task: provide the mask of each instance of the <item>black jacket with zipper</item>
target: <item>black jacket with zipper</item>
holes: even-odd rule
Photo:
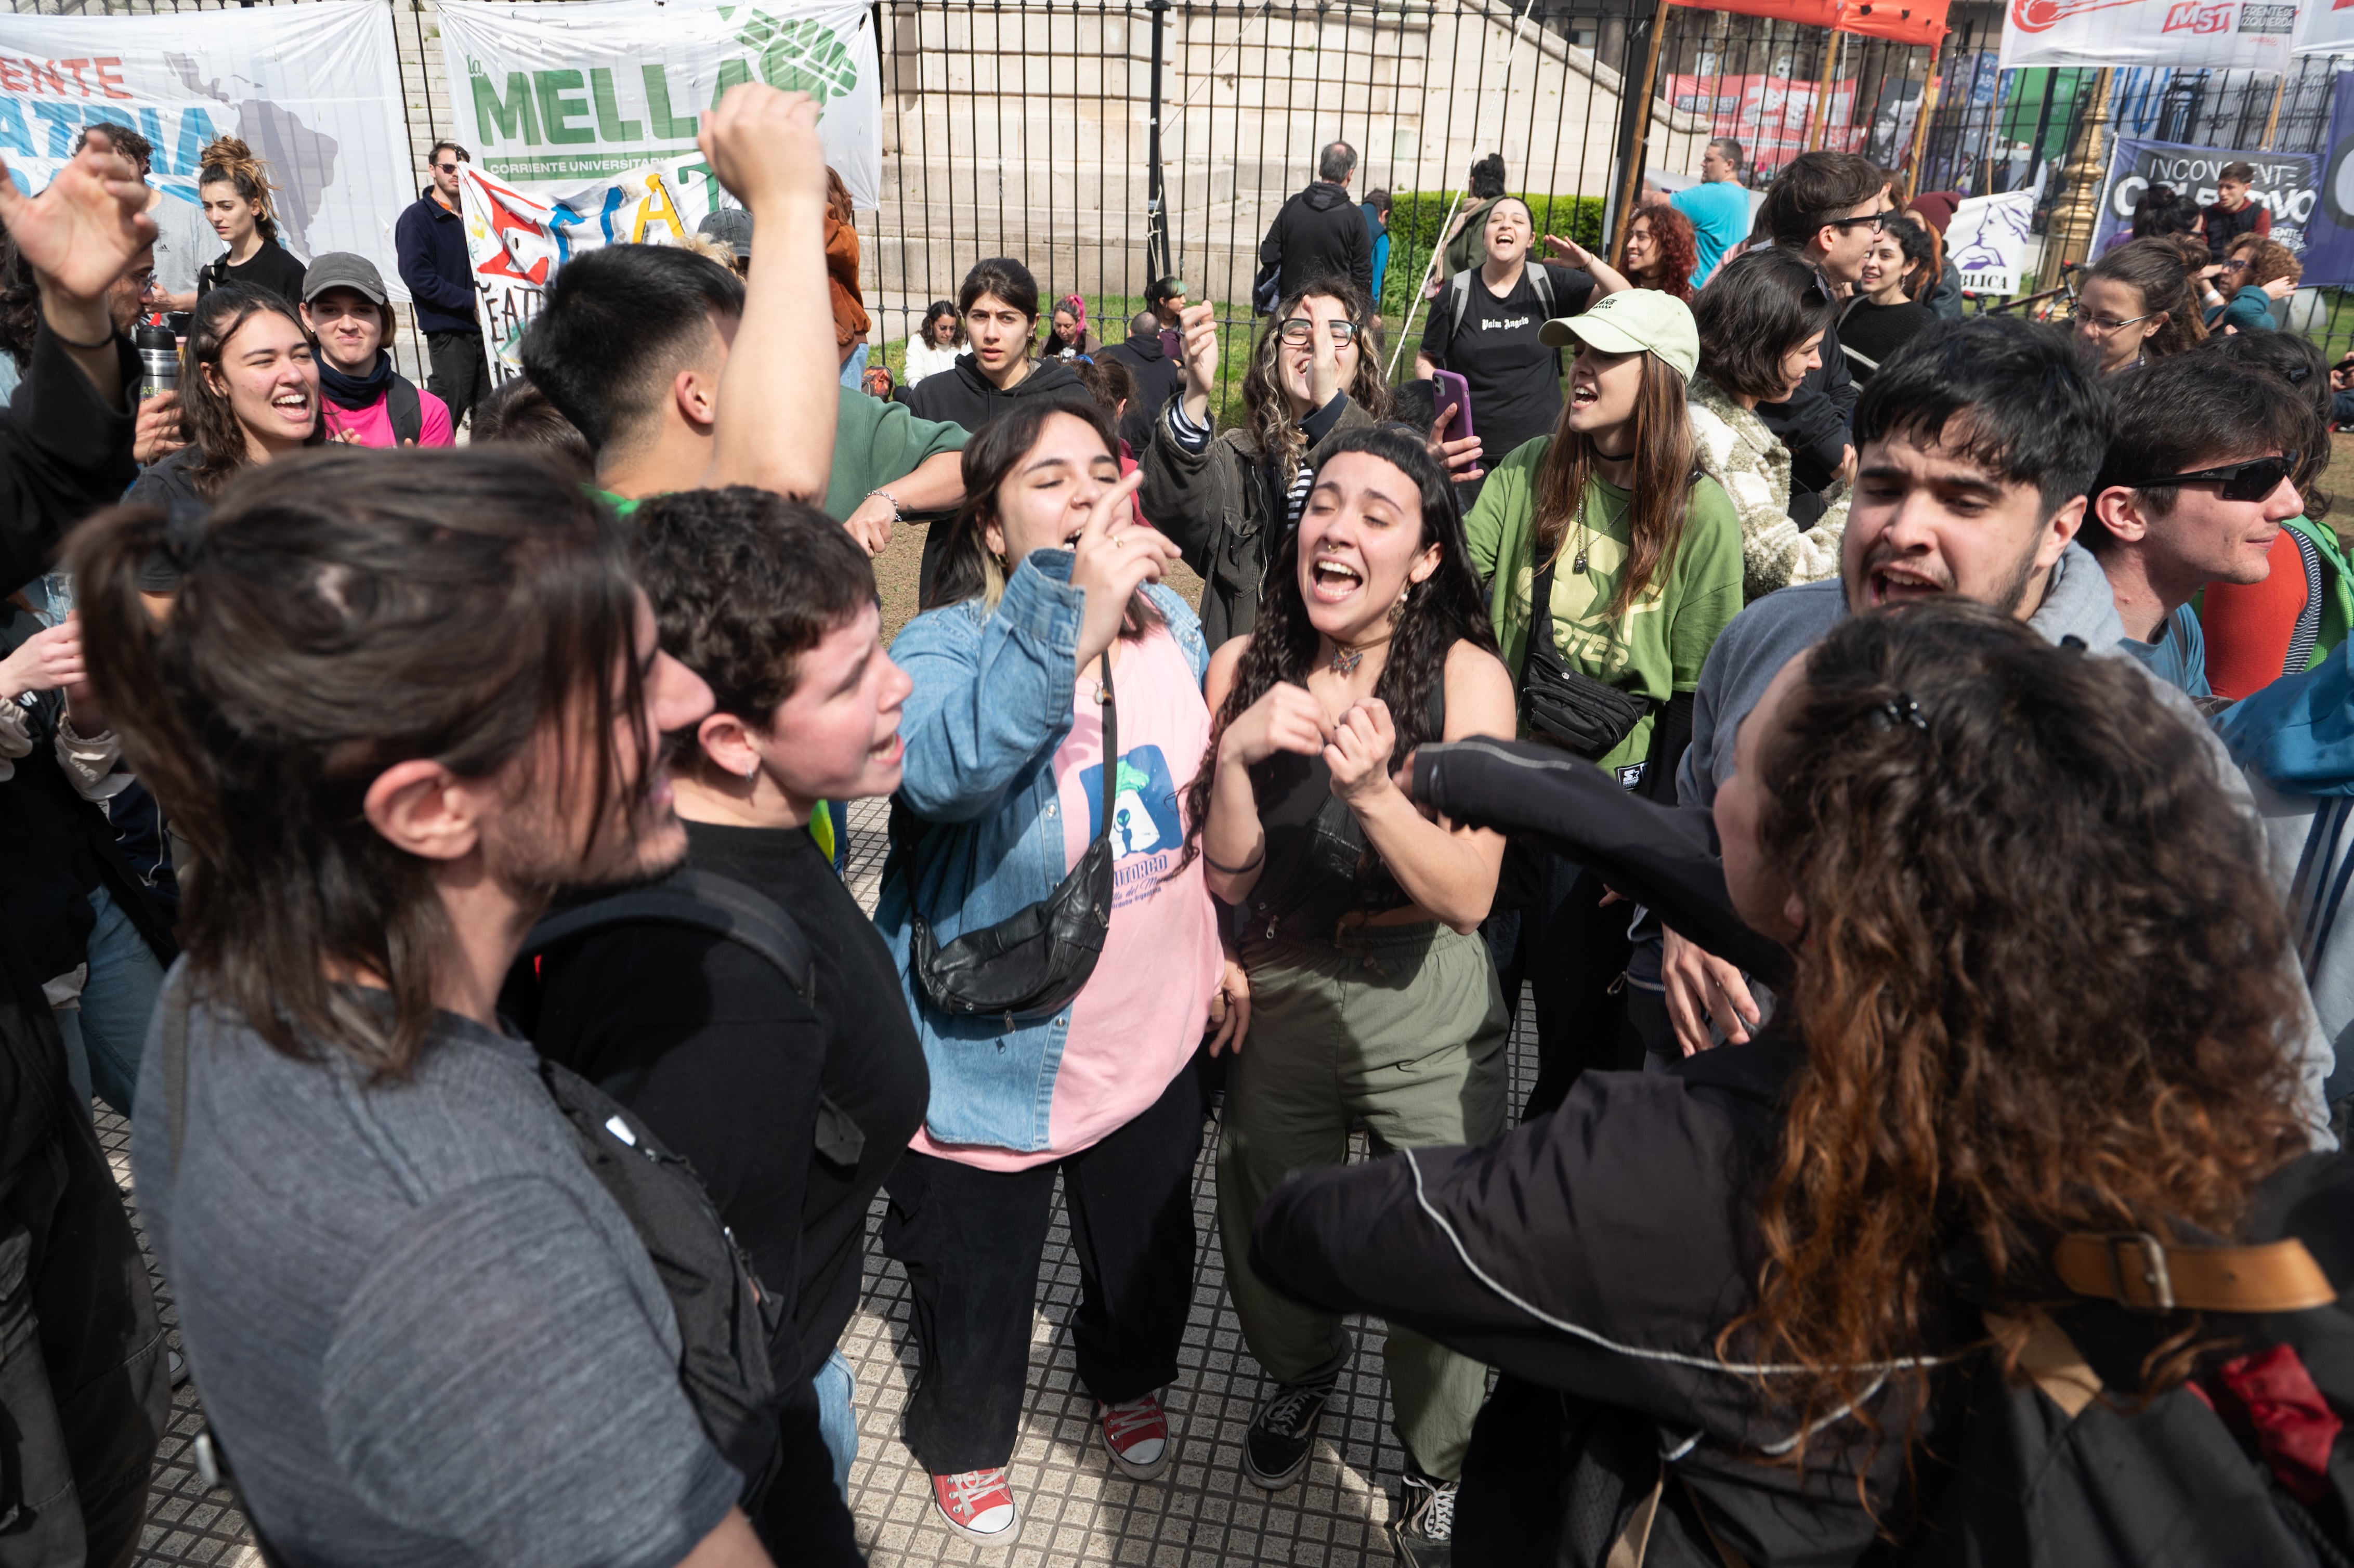
[[[1060,360],[1034,361],[1029,374],[1009,388],[1001,389],[981,375],[972,354],[960,355],[949,371],[928,376],[907,393],[907,403],[920,418],[955,423],[971,434],[1007,410],[1016,399],[1061,394],[1087,397],[1076,376]]]
[[[1278,267],[1278,292],[1287,299],[1310,281],[1328,274],[1350,279],[1370,294],[1372,287],[1372,242],[1363,215],[1343,185],[1320,180],[1287,200],[1264,238],[1260,253],[1261,265]]]

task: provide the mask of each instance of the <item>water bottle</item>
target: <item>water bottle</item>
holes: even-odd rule
[[[42,617],[50,627],[61,625],[71,614],[75,607],[73,577],[69,572],[58,570],[45,574],[40,580],[44,598],[44,611]]]
[[[143,323],[134,329],[132,338],[141,364],[139,393],[142,399],[176,389],[180,368],[175,334],[166,326]]]

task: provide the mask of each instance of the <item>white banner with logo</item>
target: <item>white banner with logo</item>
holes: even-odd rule
[[[2294,48],[2296,54],[2354,55],[2354,0],[2305,0]]]
[[[2007,296],[2018,292],[2037,194],[2031,190],[1967,199],[1958,204],[1946,234],[1946,254],[1960,273],[1960,286],[1966,292]]]
[[[416,196],[389,11],[365,0],[333,0],[318,4],[137,16],[57,16],[0,12],[0,153],[24,189],[37,191],[53,178],[83,125],[101,121],[130,126],[154,145],[153,180],[171,199],[196,203],[200,150],[219,134],[236,134],[271,167],[281,243],[303,260],[330,251],[354,251],[373,260],[397,298],[408,299],[398,281],[392,235],[399,213]]]
[[[2185,69],[2256,69],[2280,71],[2287,67],[2302,6],[2330,4],[2330,0],[2009,0],[2001,37],[2000,64],[2003,69],[2029,67],[2144,67]]]
[[[877,54],[868,8],[855,1],[760,0],[751,5],[722,5],[714,0],[574,0],[563,5],[514,5],[496,0],[443,0],[439,12],[455,139],[468,146],[478,168],[519,189],[569,185],[692,155],[700,116],[731,84],[748,80],[813,94],[822,104],[819,132],[829,161],[862,209],[879,206],[881,111]]]
[[[522,189],[471,166],[461,169],[460,193],[467,233],[470,267],[494,381],[501,383],[520,373],[519,345],[523,332],[535,314],[553,271],[577,254],[613,243],[681,244],[716,207],[731,205],[698,154],[656,164],[644,164],[610,177]]]

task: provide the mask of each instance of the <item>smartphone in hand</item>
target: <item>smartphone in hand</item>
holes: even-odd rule
[[[1444,370],[1434,371],[1435,394],[1433,402],[1440,409],[1452,409],[1442,432],[1441,440],[1452,441],[1475,436],[1470,396],[1465,377],[1459,374]]]

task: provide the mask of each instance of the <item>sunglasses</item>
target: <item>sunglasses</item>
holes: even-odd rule
[[[442,162],[433,165],[438,171],[447,174],[454,174],[460,169],[461,165],[458,162]]]
[[[2301,453],[2293,450],[2286,453],[2173,475],[2134,482],[2133,489],[2220,481],[2220,497],[2231,501],[2261,501],[2268,496],[2295,471]]]
[[[1292,318],[1282,323],[1278,333],[1283,342],[1298,345],[1310,342],[1315,323],[1310,318]],[[1354,323],[1344,320],[1336,320],[1328,323],[1332,339],[1336,344],[1345,344],[1352,341],[1359,331]]]

